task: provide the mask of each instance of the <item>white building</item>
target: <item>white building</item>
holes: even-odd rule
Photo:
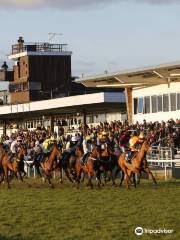
[[[82,78],[76,81],[83,84],[87,87],[111,87],[124,88],[126,97],[126,102],[128,118],[130,122],[135,122],[137,121],[142,122],[144,119],[148,121],[156,121],[167,120],[171,118],[176,119],[180,119],[180,61],[172,63],[136,69],[117,72],[115,73],[99,75]]]
[[[86,124],[95,125],[100,122],[118,120],[124,121],[126,117],[126,113],[125,96],[123,92],[101,92],[99,93],[87,94],[61,98],[18,104],[4,106],[0,106],[0,135],[4,133],[10,134],[13,132],[17,131],[17,126],[21,129],[27,129],[31,130],[36,129],[39,124],[47,128],[49,126],[53,130],[57,132],[59,126],[65,126],[68,128],[76,128],[82,124]],[[63,121],[65,124],[63,125]]]

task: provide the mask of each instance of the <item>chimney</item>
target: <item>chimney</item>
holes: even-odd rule
[[[18,40],[19,49],[23,49],[23,46],[24,42],[23,37],[20,36]]]
[[[6,62],[5,60],[2,66],[1,65],[2,70],[7,71],[8,67],[7,63]]]

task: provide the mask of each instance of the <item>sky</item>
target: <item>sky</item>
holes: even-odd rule
[[[101,74],[107,71],[108,73],[137,67],[141,67],[170,62],[180,60],[180,0],[25,0],[0,0],[0,20],[1,26],[0,49],[0,64],[4,61],[11,50],[11,45],[16,43],[19,36],[23,36],[24,40],[28,42],[47,42],[49,37],[48,33],[53,32],[63,35],[57,35],[50,41],[53,43],[68,43],[68,50],[72,51],[72,76],[83,76]],[[9,66],[12,63],[8,62]]]

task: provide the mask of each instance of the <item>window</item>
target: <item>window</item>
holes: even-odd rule
[[[164,112],[168,112],[169,110],[169,98],[168,94],[164,94],[163,97],[163,110]]]
[[[138,101],[138,113],[143,113],[143,98],[139,98]]]
[[[151,98],[152,112],[152,113],[156,113],[157,111],[157,96],[152,96]]]
[[[176,111],[176,93],[171,93],[170,95],[171,107],[171,111]]]
[[[132,99],[134,100],[134,114],[137,114],[137,109],[138,111],[137,107],[138,103],[138,99],[136,98]]]
[[[145,97],[144,100],[145,101],[144,108],[144,113],[147,114],[145,113],[150,113],[150,97]]]
[[[177,110],[180,110],[180,93],[177,93]]]
[[[161,112],[162,110],[162,95],[159,95],[158,98],[158,112]]]

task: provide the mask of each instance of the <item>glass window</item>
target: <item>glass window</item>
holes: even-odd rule
[[[162,110],[162,95],[159,95],[158,98],[158,112],[161,112]]]
[[[137,98],[134,98],[134,114],[137,114],[137,110],[138,100]]]
[[[177,93],[177,110],[180,110],[180,93]]]
[[[139,98],[138,101],[138,113],[143,113],[143,98]]]
[[[163,111],[165,112],[169,111],[169,95],[168,94],[164,94],[163,97]]]
[[[157,96],[152,96],[151,98],[152,112],[152,113],[156,113],[157,111]]]
[[[170,95],[171,107],[171,111],[176,111],[176,93],[171,93]]]
[[[144,113],[150,113],[150,97],[145,97],[144,100],[145,101],[144,108]]]

